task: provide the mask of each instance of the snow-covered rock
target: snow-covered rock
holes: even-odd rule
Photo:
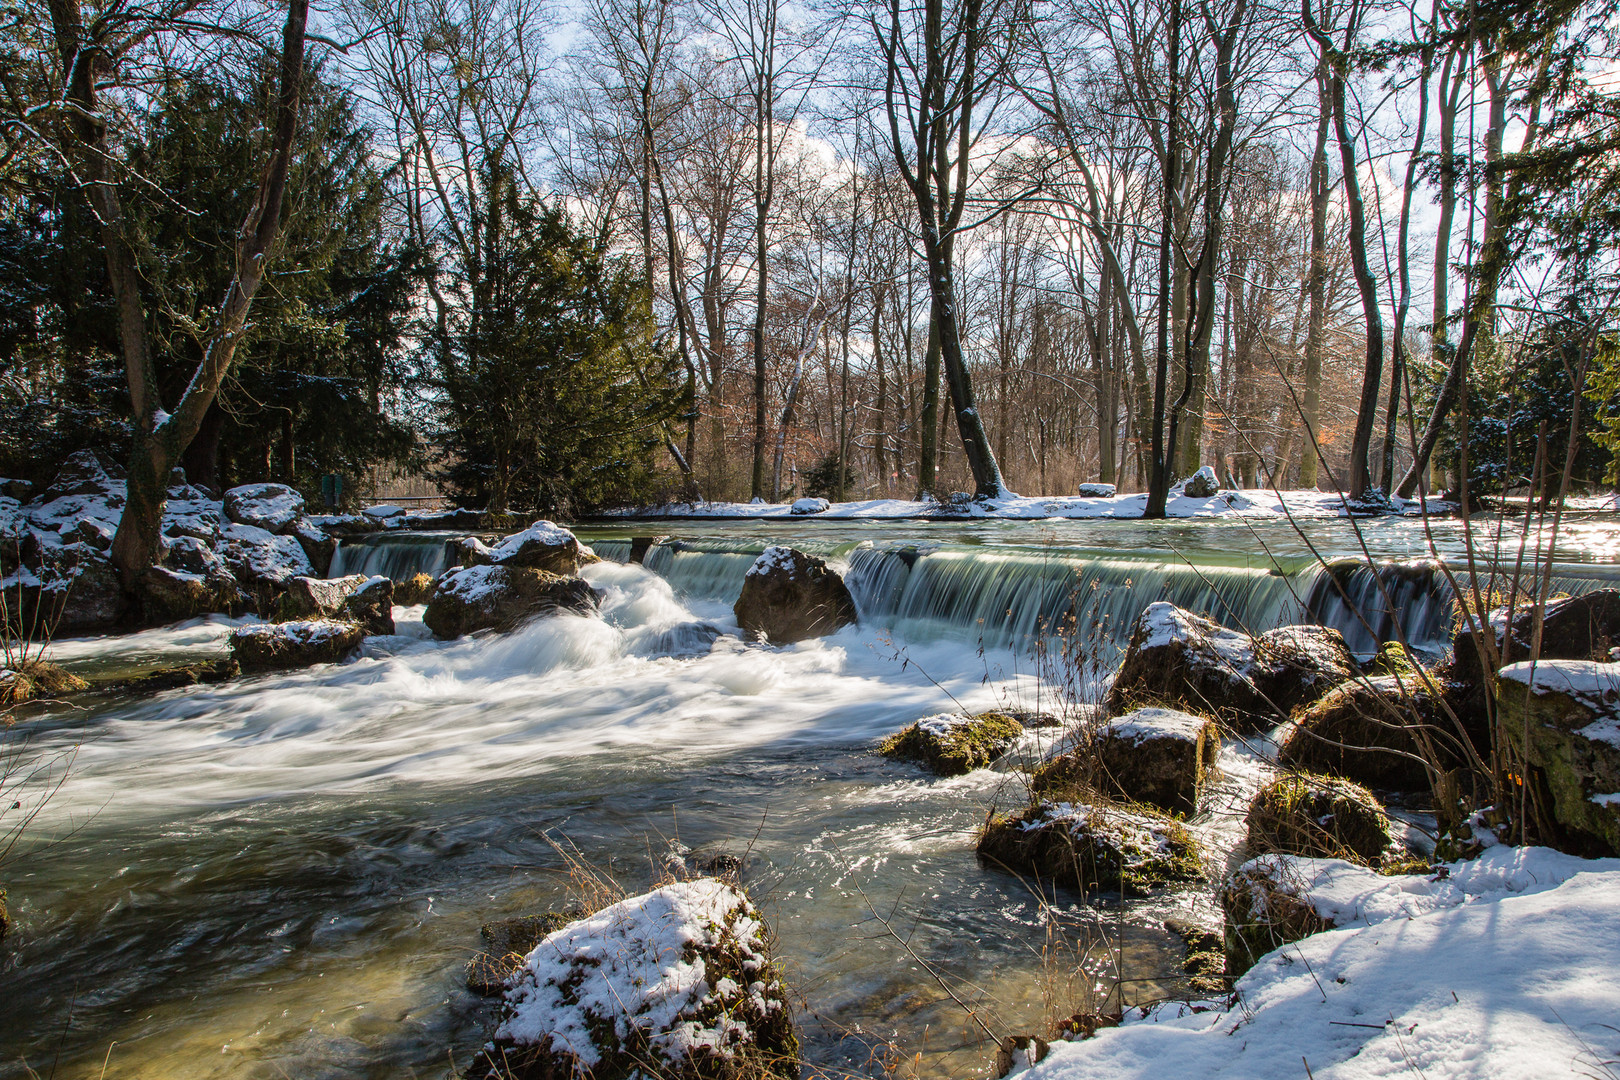
[[[1111,499],[1115,497],[1117,490],[1116,485],[1097,482],[1083,483],[1078,485],[1076,495],[1085,498],[1104,498]]]
[[[1208,719],[1176,710],[1147,707],[1106,723],[1095,735],[1093,750],[1097,760],[1098,786],[1105,792],[1172,812],[1190,816],[1196,809],[1199,794],[1213,774],[1220,741],[1216,725]]]
[[[283,669],[339,662],[358,648],[364,636],[362,629],[352,622],[323,619],[277,623],[258,623],[240,627],[232,632],[229,642],[232,655],[244,671]]]
[[[1612,853],[1620,854],[1620,664],[1575,660],[1544,660],[1536,664],[1521,662],[1502,669],[1498,677],[1498,702],[1500,725],[1531,765],[1541,770],[1552,797],[1552,815],[1562,828],[1577,835],[1566,839],[1598,843]]]
[[[231,522],[261,529],[276,534],[284,533],[304,513],[305,503],[303,496],[293,488],[280,483],[254,483],[231,488],[225,492],[223,502],[224,512]]]
[[[1086,805],[1064,802],[1042,802],[1010,815],[997,815],[987,824],[977,844],[977,853],[988,865],[1047,882],[1054,882],[1085,890],[1119,890],[1127,894],[1143,894],[1162,884],[1198,879],[1202,873],[1202,857],[1198,843],[1186,826],[1166,816],[1105,805]]]
[[[308,517],[301,516],[295,519],[284,532],[297,540],[317,573],[323,576],[328,573],[337,548],[337,540]]]
[[[315,618],[339,619],[355,622],[369,635],[387,635],[395,632],[392,616],[393,582],[387,577],[356,574],[334,579],[295,577],[288,580],[277,602],[276,617],[278,621],[294,621]]]
[[[584,551],[573,532],[542,519],[520,532],[508,536],[494,546],[488,546],[474,536],[461,541],[464,566],[495,565],[531,568],[564,575],[576,574],[583,560]]]
[[[147,623],[163,623],[179,621],[217,612],[230,612],[243,606],[245,602],[234,578],[222,570],[201,574],[177,570],[161,565],[148,568],[141,577],[137,589],[141,607],[141,620]]]
[[[259,527],[233,522],[222,531],[221,554],[226,565],[243,584],[249,586],[266,585],[280,587],[296,576],[314,577],[316,572],[296,537],[275,535]]]
[[[1248,848],[1251,854],[1274,853],[1349,859],[1372,864],[1391,846],[1390,823],[1382,806],[1368,790],[1347,780],[1292,772],[1266,784],[1254,795],[1247,812]]]
[[[798,1045],[786,992],[770,955],[770,936],[758,912],[738,888],[713,877],[671,884],[611,906],[549,934],[525,958],[506,991],[502,1018],[492,1040],[467,1075],[478,1080],[622,1080],[634,1076],[666,1076],[705,1080],[757,1075],[799,1076]]]
[[[1600,661],[1609,659],[1609,649],[1620,645],[1620,590],[1605,589],[1550,601],[1539,612],[1533,605],[1520,605],[1510,620],[1505,606],[1488,613],[1486,620],[1496,640],[1498,656],[1505,650],[1510,663],[1528,658],[1534,632],[1539,626],[1541,637],[1539,659]],[[1482,670],[1474,619],[1461,621],[1453,642],[1451,677],[1468,687],[1483,691],[1486,673]]]
[[[1214,470],[1211,466],[1206,465],[1199,468],[1185,483],[1181,493],[1188,498],[1210,498],[1219,493],[1219,481]]]
[[[426,625],[438,638],[452,638],[482,630],[509,631],[536,617],[566,613],[595,615],[598,600],[588,584],[576,577],[565,577],[534,568],[483,564],[449,570],[440,576],[423,617]]]
[[[1106,701],[1109,712],[1117,715],[1139,706],[1156,704],[1220,718],[1244,728],[1274,724],[1360,671],[1338,630],[1314,626],[1284,626],[1253,637],[1224,627],[1166,602],[1155,602],[1144,611],[1133,628],[1127,651]]]
[[[385,522],[392,520],[401,519],[407,514],[403,507],[392,504],[380,504],[367,507],[362,510],[362,514],[366,517],[376,521]]]
[[[879,748],[880,753],[892,759],[919,762],[941,776],[959,775],[988,766],[1008,751],[1024,732],[1023,725],[1016,719],[1002,712],[987,712],[976,715],[944,714],[928,717],[916,722],[884,741]]]
[[[855,604],[842,578],[819,558],[786,546],[769,546],[747,571],[741,593],[733,609],[739,625],[745,632],[763,634],[770,642],[785,644],[829,634],[858,620]]]
[[[790,513],[797,516],[818,514],[826,512],[830,507],[828,499],[817,497],[807,497],[795,500],[790,507]]]

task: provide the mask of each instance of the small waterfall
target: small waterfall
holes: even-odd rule
[[[377,533],[339,541],[327,576],[334,578],[358,573],[386,576],[396,581],[405,581],[419,573],[438,574],[450,564],[449,545],[465,534],[455,533]]]
[[[628,539],[608,539],[594,541],[589,544],[592,551],[603,560],[623,564],[628,563],[631,551],[632,541]]]

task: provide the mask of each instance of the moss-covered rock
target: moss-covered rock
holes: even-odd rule
[[[12,920],[7,905],[8,894],[4,888],[0,886],[0,943],[10,934],[12,926]]]
[[[749,569],[733,613],[744,632],[762,634],[769,642],[785,644],[830,634],[858,620],[854,601],[842,578],[821,559],[789,547],[772,546],[766,549]]]
[[[1420,727],[1442,768],[1456,768],[1463,760],[1455,725],[1446,713],[1435,685],[1416,678],[1384,676],[1344,683],[1296,715],[1297,722],[1279,749],[1279,763],[1287,767],[1342,776],[1377,787],[1405,790],[1427,790],[1430,778],[1415,734]]]
[[[1225,973],[1225,946],[1222,932],[1192,923],[1172,919],[1165,922],[1165,929],[1181,940],[1185,950],[1182,969],[1191,990],[1199,994],[1222,994],[1230,988]]]
[[[1013,814],[996,816],[987,823],[976,846],[979,856],[993,867],[1083,889],[1117,890],[1136,896],[1168,883],[1195,880],[1202,875],[1202,854],[1197,842],[1185,825],[1147,807],[1111,805],[1099,800],[1089,805],[1066,802],[1042,802]]]
[[[1307,774],[1292,774],[1268,783],[1252,798],[1247,815],[1249,851],[1254,854],[1283,853],[1316,857],[1345,858],[1368,864],[1378,861],[1390,844],[1389,821],[1380,803],[1367,789],[1345,780]]]
[[[1265,954],[1304,937],[1333,928],[1334,923],[1320,915],[1298,880],[1289,870],[1291,864],[1287,858],[1269,856],[1247,862],[1229,875],[1217,891],[1217,900],[1223,912],[1226,977],[1234,980],[1246,972]]]
[[[152,693],[198,685],[208,685],[222,683],[238,677],[242,669],[235,659],[227,658],[214,661],[206,661],[160,668],[115,684],[117,688],[136,693]]]
[[[1137,707],[1155,705],[1217,717],[1243,731],[1275,724],[1360,671],[1338,631],[1318,626],[1284,626],[1255,636],[1234,631],[1166,602],[1151,603],[1135,623],[1126,653],[1105,703],[1110,714],[1119,715]]]
[[[971,716],[960,714],[943,714],[921,719],[886,740],[879,746],[879,753],[892,759],[919,762],[941,776],[960,775],[989,765],[1005,753],[1021,735],[1024,729],[1019,721],[1004,713],[991,711]]]
[[[1368,673],[1375,676],[1398,676],[1410,680],[1421,680],[1423,672],[1422,667],[1408,650],[1397,641],[1388,641],[1381,644],[1378,651],[1367,666]]]
[[[798,1077],[799,1045],[786,990],[771,954],[771,936],[758,912],[738,888],[715,878],[671,884],[613,905],[549,935],[527,955],[507,987],[501,1024],[467,1075],[478,1080],[621,1080],[638,1075],[692,1080],[736,1080],[763,1076]]]
[[[435,577],[427,573],[419,573],[404,581],[395,583],[394,590],[394,602],[401,605],[410,606],[430,603],[435,589]]]
[[[364,637],[364,631],[354,623],[323,619],[278,623],[254,624],[237,628],[228,639],[232,656],[245,672],[294,668],[342,661],[359,647]]]
[[[16,669],[0,669],[0,705],[14,705],[36,700],[53,699],[90,688],[86,681],[49,662],[35,659],[26,661]]]
[[[1498,675],[1498,704],[1501,728],[1550,792],[1554,820],[1568,835],[1554,839],[1581,854],[1620,854],[1620,664],[1573,660],[1544,660],[1533,667],[1526,662],[1505,667]]]
[[[466,964],[466,986],[472,993],[490,997],[503,992],[510,977],[521,967],[526,956],[548,935],[583,917],[583,912],[564,913],[549,912],[538,915],[504,919],[485,924],[479,929],[483,948]]]
[[[1146,707],[1104,724],[1095,737],[1094,750],[1098,767],[1098,786],[1127,800],[1151,805],[1170,812],[1189,816],[1195,811],[1199,794],[1214,772],[1220,741],[1216,725],[1208,719],[1176,710]]]

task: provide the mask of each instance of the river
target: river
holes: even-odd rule
[[[867,1073],[884,1053],[921,1054],[915,1068],[926,1076],[967,1075],[989,1060],[978,1026],[940,987],[935,972],[997,1032],[1041,1031],[1117,981],[1132,1000],[1176,991],[1177,944],[1161,924],[1167,915],[1209,915],[1204,888],[1118,905],[1110,897],[1034,896],[1020,881],[977,865],[972,840],[990,805],[1024,798],[1013,768],[939,781],[871,754],[875,740],[926,714],[962,707],[1058,708],[1051,680],[1041,681],[1040,632],[1071,611],[1093,639],[1066,672],[1069,695],[1091,701],[1137,610],[1162,596],[1256,630],[1310,616],[1341,627],[1363,652],[1397,626],[1425,651],[1443,649],[1450,587],[1422,558],[1432,548],[1465,575],[1468,559],[1459,522],[1365,521],[1359,540],[1346,524],[1059,522],[618,523],[579,530],[609,560],[584,572],[605,595],[601,621],[561,616],[502,637],[434,643],[413,608],[398,608],[399,635],[370,640],[355,662],[142,698],[101,693],[25,718],[9,737],[45,773],[20,789],[23,814],[51,795],[4,871],[18,925],[0,968],[0,1077],[440,1077],[465,1064],[484,1036],[492,1009],[461,986],[481,922],[567,905],[581,863],[636,891],[658,879],[672,850],[744,856],[746,883],[777,930],[781,957],[802,999],[808,1061],[819,1071]],[[777,651],[738,643],[728,607],[754,554],[775,540],[823,553],[846,570],[863,622],[832,637]],[[219,653],[232,622],[218,619],[114,638],[57,642],[57,660],[88,673],[139,669]],[[1572,592],[1620,581],[1620,518],[1586,516],[1562,532],[1553,577]],[[399,577],[442,565],[445,536],[384,536],[344,546],[333,571],[382,570]],[[1197,823],[1219,857],[1239,828],[1229,806]],[[1516,557],[1515,540],[1476,527],[1477,563]],[[675,534],[638,566],[622,565],[635,534]],[[1255,764],[1230,749],[1223,759],[1236,801]],[[1311,557],[1356,558],[1364,548],[1382,565],[1324,572]],[[1032,734],[1014,757],[1036,758],[1056,736]]]

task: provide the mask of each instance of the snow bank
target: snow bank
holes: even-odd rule
[[[1031,520],[1054,518],[1142,518],[1148,496],[1139,494],[1024,497],[1012,494],[997,500],[940,503],[933,500],[878,499],[833,503],[813,516],[832,519],[945,518],[997,518]],[[1247,490],[1223,490],[1210,497],[1195,497],[1173,492],[1167,501],[1166,514],[1173,518],[1244,517],[1268,518],[1285,516],[1318,518],[1349,516],[1346,500],[1335,492]],[[779,518],[806,515],[795,503],[744,503],[705,501],[623,509],[608,512],[606,516],[638,518]],[[1421,509],[1417,501],[1392,500],[1392,509],[1401,514],[1418,514]],[[1454,506],[1432,497],[1428,502],[1429,512],[1442,512]]]
[[[1620,937],[1620,859],[1582,860],[1546,849],[1496,847],[1474,862],[1452,864],[1443,877],[1386,877],[1337,861],[1289,860],[1319,911],[1340,926],[1270,953],[1236,984],[1236,1002],[1164,1006],[1082,1042],[1055,1045],[1049,1058],[1024,1074],[1027,1080],[1127,1080],[1170,1077],[1297,1080],[1308,1073],[1317,1080],[1423,1076],[1431,1080],[1527,1080],[1558,1076],[1609,1076],[1620,1051]]]

